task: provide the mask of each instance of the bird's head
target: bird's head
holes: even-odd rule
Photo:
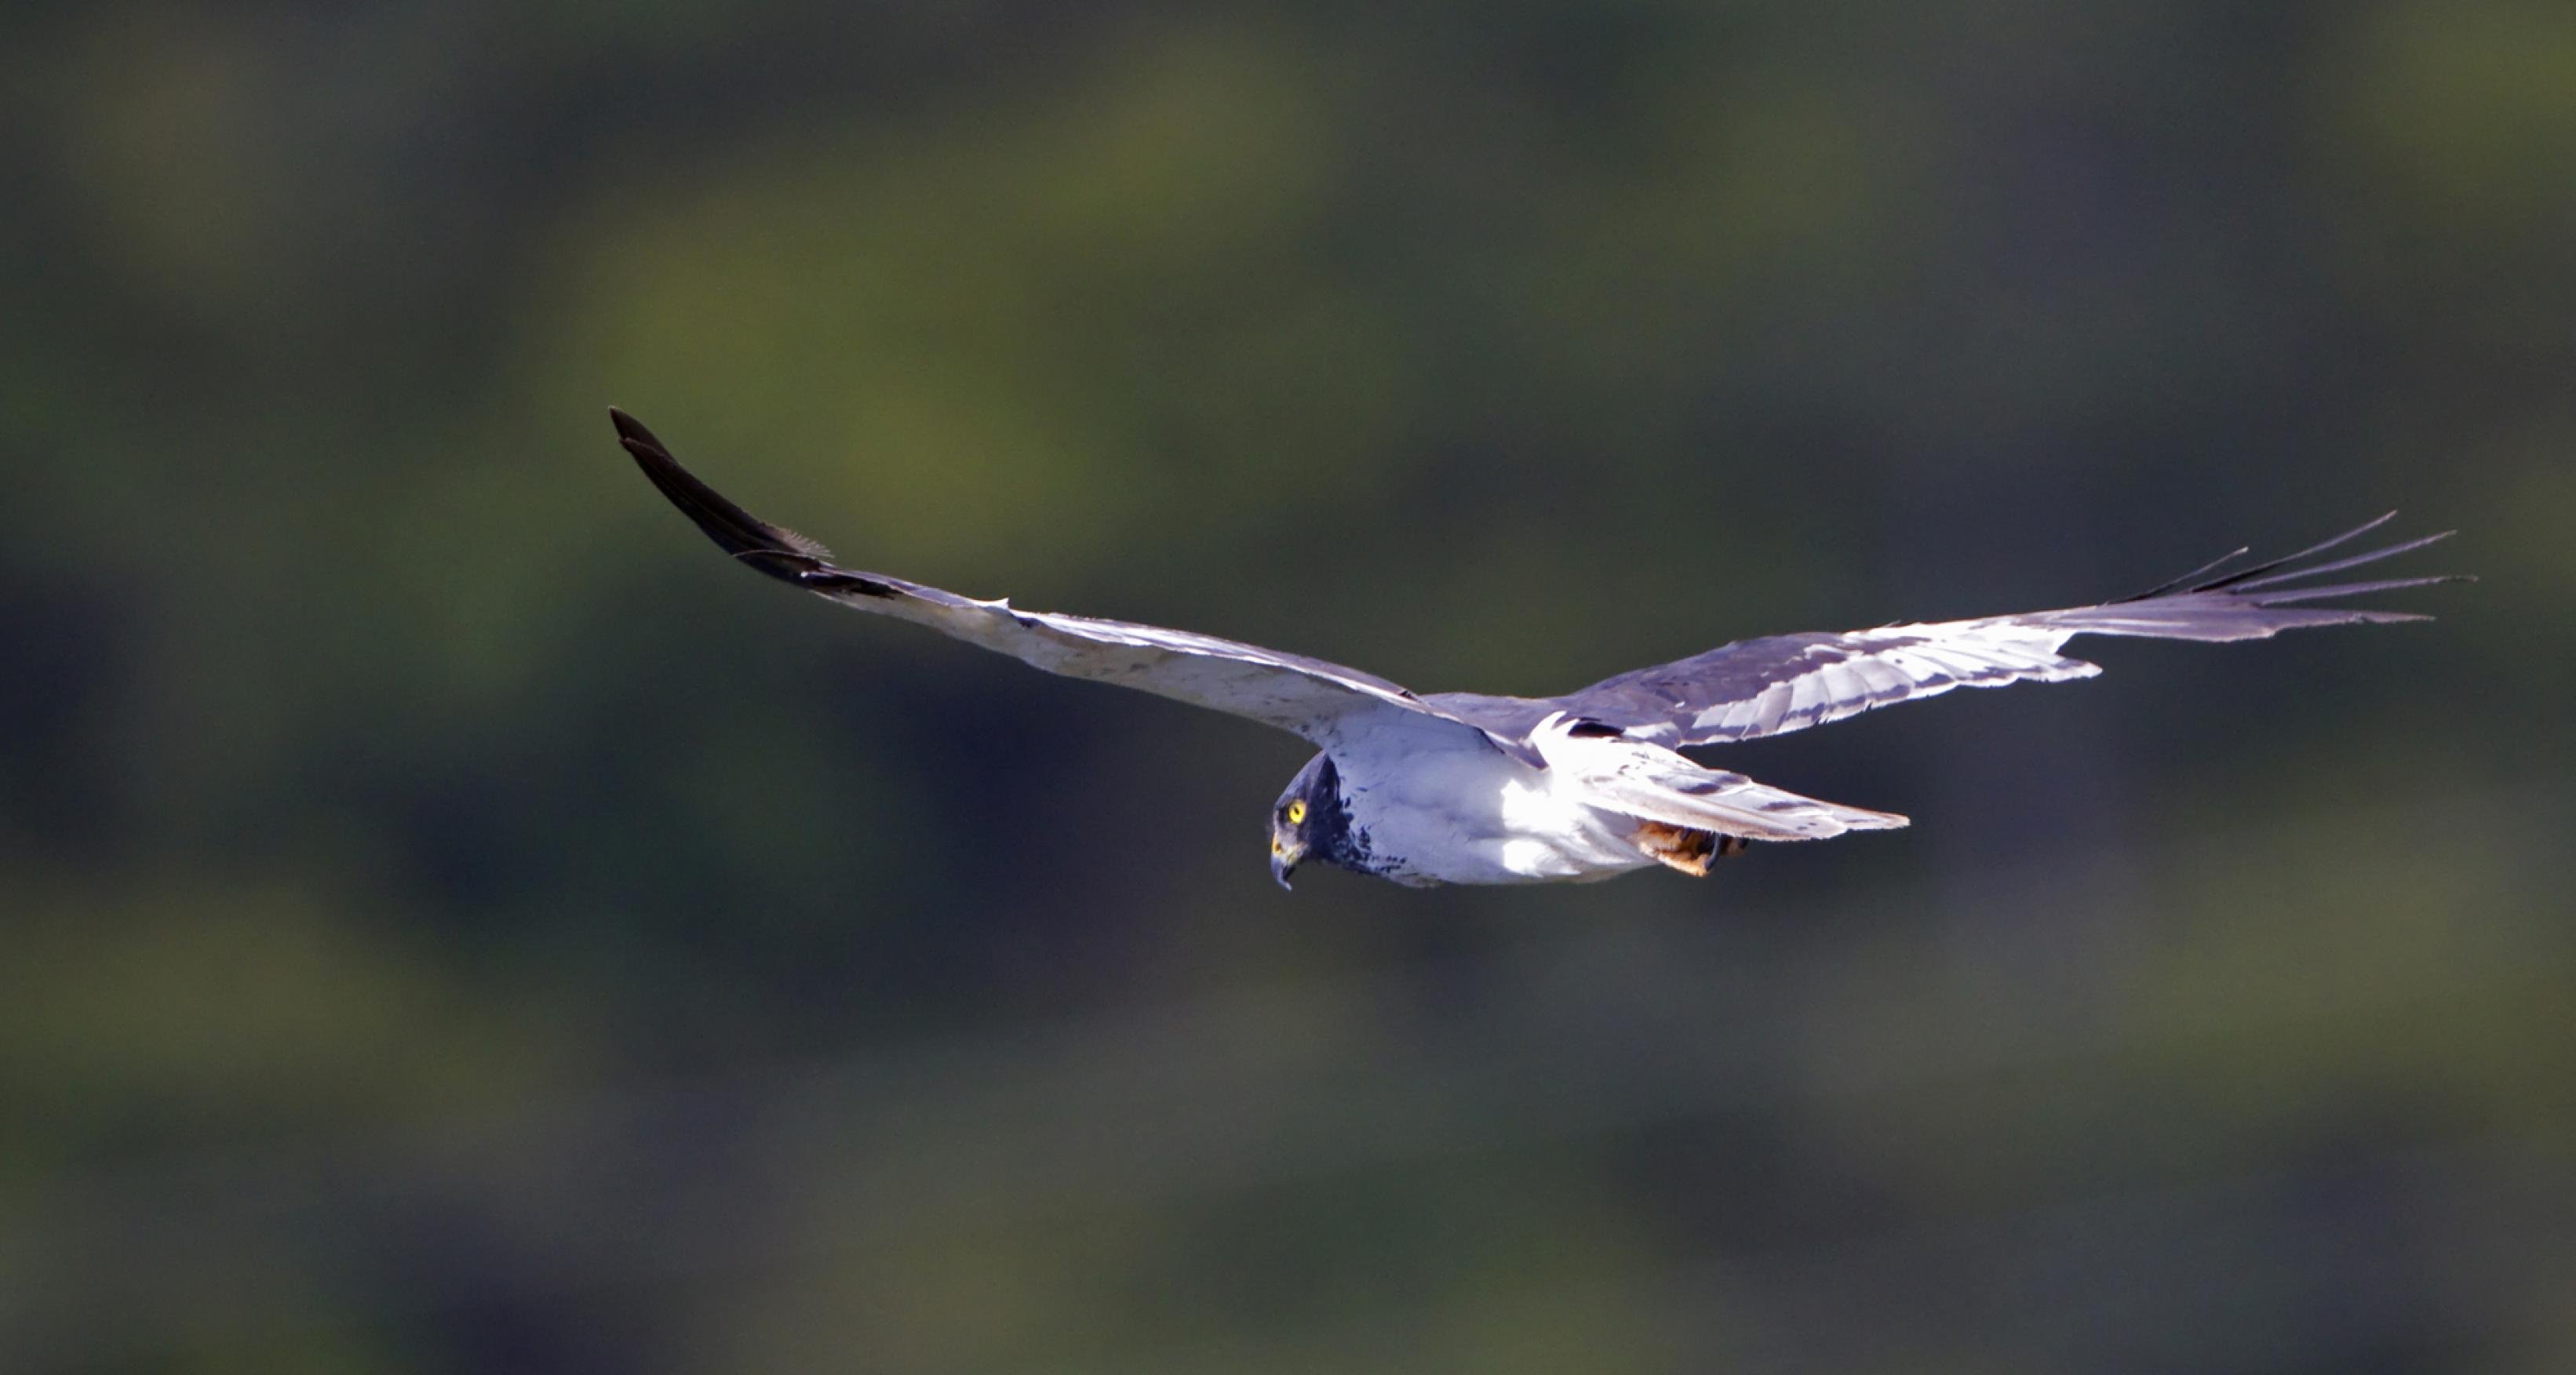
[[[1270,820],[1271,869],[1277,882],[1286,889],[1294,870],[1310,856],[1331,863],[1338,852],[1337,829],[1347,818],[1336,769],[1329,757],[1320,753],[1299,772],[1276,802]]]

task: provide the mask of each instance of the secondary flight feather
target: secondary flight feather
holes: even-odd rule
[[[1809,840],[1907,825],[1906,817],[1813,799],[1698,763],[1677,750],[1780,734],[1953,689],[2092,677],[2100,668],[2060,652],[2078,634],[2215,641],[2267,638],[2287,628],[2423,620],[2422,614],[2319,604],[2462,578],[2421,576],[2319,584],[2312,580],[2420,549],[2449,531],[2313,562],[2386,524],[2393,512],[2289,557],[2231,570],[2244,549],[2141,594],[2096,605],[1838,633],[1800,633],[1741,641],[1549,698],[1415,692],[1362,670],[1230,640],[1137,623],[1032,611],[840,565],[822,544],[752,516],[684,468],[643,424],[612,408],[618,440],[662,493],[741,564],[852,608],[906,619],[1061,675],[1119,684],[1289,730],[1320,748],[1274,804],[1269,823],[1272,873],[1282,885],[1309,860],[1417,886],[1593,880],[1659,864],[1694,875],[1752,843]]]

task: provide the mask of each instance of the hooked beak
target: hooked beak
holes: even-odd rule
[[[1284,890],[1292,888],[1290,877],[1304,857],[1305,852],[1303,846],[1293,846],[1289,843],[1274,838],[1271,848],[1270,866],[1275,880]]]

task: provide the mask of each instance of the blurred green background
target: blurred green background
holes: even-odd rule
[[[11,5],[0,34],[0,1370],[23,1371],[2561,1372],[2576,1367],[2576,619],[2576,10],[2559,3],[2034,5],[739,5]],[[870,566],[1028,604],[1167,622],[1330,656],[1426,689],[1550,692],[1742,635],[2067,604],[2136,590],[2243,541],[2280,552],[2399,505],[2402,532],[2468,532],[2405,568],[2486,578],[2398,599],[2440,621],[2231,647],[2094,642],[2099,683],[1957,696],[1721,756],[1781,786],[1916,816],[1914,829],[1590,888],[1414,893],[1322,871],[1282,895],[1265,872],[1265,806],[1308,752],[1295,740],[842,614],[730,568],[633,473],[603,417],[629,406],[722,488]]]

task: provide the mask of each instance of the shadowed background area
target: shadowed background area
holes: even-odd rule
[[[0,35],[0,1367],[15,1371],[2559,1372],[2576,1365],[2576,732],[2576,11],[2550,4],[1740,5],[835,5],[601,5],[12,5]],[[1795,791],[1914,815],[1916,827],[1590,888],[1412,893],[1324,871],[1271,887],[1264,808],[1308,752],[1290,737],[1020,666],[783,592],[726,563],[634,473],[604,415],[627,405],[727,494],[871,567],[1024,604],[1175,624],[1335,658],[1422,688],[1546,693],[1744,635],[2061,605],[2136,591],[2244,541],[2280,553],[2398,505],[2397,533],[2467,531],[2395,570],[2485,577],[2387,600],[2441,619],[2229,647],[2081,641],[2100,681],[1964,694],[1709,756]]]

